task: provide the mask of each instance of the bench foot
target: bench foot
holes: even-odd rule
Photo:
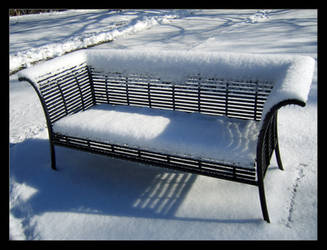
[[[259,194],[261,206],[263,216],[264,220],[268,222],[269,224],[270,222],[267,206],[266,201],[264,188],[263,181],[260,184],[260,181],[258,186],[259,188]]]

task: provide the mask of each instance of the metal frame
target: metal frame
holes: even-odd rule
[[[153,108],[177,110],[187,112],[198,112],[213,115],[218,115],[260,121],[262,117],[263,107],[274,85],[268,82],[248,82],[211,78],[203,78],[198,75],[191,76],[184,85],[165,82],[156,77],[133,74],[125,75],[118,73],[105,74],[97,71],[84,63],[74,67],[42,77],[36,82],[22,76],[18,80],[29,82],[36,92],[41,102],[46,119],[49,136],[52,169],[56,170],[55,145],[62,146],[128,160],[204,175],[227,180],[258,186],[263,219],[269,222],[269,218],[264,188],[264,178],[274,150],[279,168],[283,170],[279,149],[277,126],[277,115],[278,109],[286,105],[293,104],[305,106],[303,102],[296,100],[289,100],[283,101],[274,106],[265,116],[258,138],[256,163],[253,169],[225,163],[172,155],[108,143],[100,142],[63,135],[53,132],[52,125],[57,121],[65,116],[86,110],[95,105],[105,103],[116,105],[129,105]]]
[[[272,107],[265,117],[263,123],[258,139],[257,148],[257,183],[259,190],[259,195],[263,216],[266,221],[270,222],[266,201],[265,193],[264,188],[264,178],[267,170],[270,164],[271,156],[275,150],[276,159],[280,170],[284,170],[281,159],[279,148],[278,136],[277,125],[277,117],[278,111],[281,107],[292,104],[297,105],[304,107],[305,103],[301,101],[294,99],[288,99],[280,102]]]

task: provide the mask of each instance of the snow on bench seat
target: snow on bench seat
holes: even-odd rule
[[[257,140],[259,127],[258,122],[217,116],[216,117],[197,113],[187,113],[179,111],[162,110],[140,107],[101,104],[94,106],[88,110],[64,117],[53,125],[53,131],[60,134],[102,142],[115,144],[148,150],[156,152],[182,156],[191,156],[198,159],[207,159],[227,163],[240,165],[249,168],[253,168],[256,155]]]

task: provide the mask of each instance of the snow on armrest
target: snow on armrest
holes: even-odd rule
[[[265,115],[276,105],[284,101],[291,100],[295,100],[301,103],[306,104],[311,85],[314,71],[315,60],[308,56],[293,56],[287,58],[289,62],[285,70],[279,74],[279,78],[275,81],[273,89],[268,98],[264,106],[262,120],[264,120]]]
[[[37,84],[38,80],[47,76],[48,75],[52,75],[81,64],[86,62],[86,57],[85,53],[82,49],[81,51],[77,51],[72,53],[67,54],[63,56],[52,59],[45,62],[40,63],[29,68],[23,70],[18,73],[18,78],[26,78],[32,81],[37,87]]]

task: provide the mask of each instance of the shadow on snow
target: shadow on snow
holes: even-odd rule
[[[19,206],[15,206],[10,210],[14,216],[29,221],[31,216],[51,212],[64,212],[98,214],[118,216],[138,217],[160,219],[230,223],[262,223],[261,218],[239,219],[228,219],[181,217],[176,216],[176,212],[182,203],[196,179],[197,175],[171,170],[149,166],[143,164],[114,159],[109,157],[82,152],[57,146],[56,150],[58,171],[51,171],[48,139],[28,139],[10,148],[10,178],[18,183],[22,183],[38,190]],[[27,215],[23,208],[27,203],[30,208]]]

